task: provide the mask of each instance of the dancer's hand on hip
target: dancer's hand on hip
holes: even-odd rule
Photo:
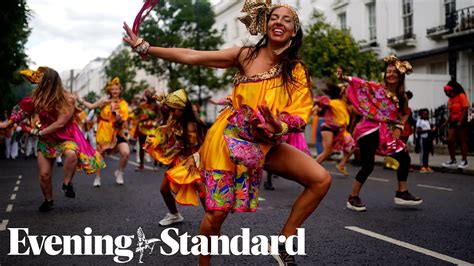
[[[265,124],[262,124],[258,125],[259,128],[264,129],[270,139],[275,134],[282,132],[283,129],[280,121],[277,116],[274,115],[268,107],[268,106],[263,105],[259,105],[258,108],[265,121]]]

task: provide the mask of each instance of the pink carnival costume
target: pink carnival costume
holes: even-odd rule
[[[105,163],[101,155],[93,149],[91,145],[86,141],[74,119],[71,119],[64,127],[55,132],[39,137],[38,150],[47,158],[54,158],[62,156],[63,152],[66,150],[73,150],[76,152],[78,159],[77,170],[83,170],[88,174],[94,173],[98,169],[105,167]],[[10,124],[20,122],[34,115],[34,109],[32,101],[30,97],[26,96],[15,106],[9,119]],[[39,115],[40,129],[43,129],[57,120],[57,114],[42,112]]]

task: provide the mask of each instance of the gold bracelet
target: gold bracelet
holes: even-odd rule
[[[274,133],[275,138],[276,137],[280,137],[287,134],[289,130],[288,127],[288,126],[285,122],[281,122],[282,130],[282,131],[278,133]]]

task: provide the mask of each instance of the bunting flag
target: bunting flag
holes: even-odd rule
[[[141,24],[151,11],[158,3],[158,0],[145,0],[143,6],[135,18],[132,29],[132,32],[137,35],[138,35],[139,29],[140,24]],[[142,14],[145,13],[144,15]]]

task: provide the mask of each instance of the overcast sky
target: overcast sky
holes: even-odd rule
[[[131,26],[136,15],[142,6],[142,0],[82,0],[78,1],[64,0],[27,0],[27,4],[32,11],[32,16],[30,20],[30,25],[32,32],[26,45],[26,52],[32,62],[29,67],[35,68],[42,65],[52,67],[59,72],[71,69],[81,69],[89,62],[97,57],[107,57],[121,43],[122,33],[122,22],[125,21]]]

